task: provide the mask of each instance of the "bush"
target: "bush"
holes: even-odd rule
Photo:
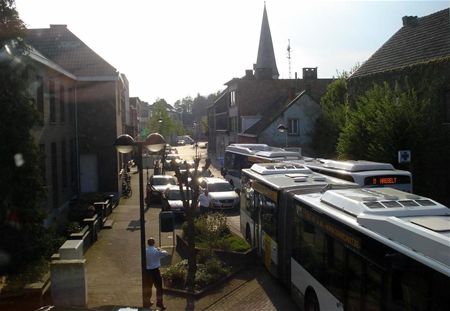
[[[195,288],[200,289],[218,280],[227,275],[231,272],[231,267],[225,266],[216,255],[210,252],[206,251],[200,253],[198,257],[197,270],[195,278]],[[184,288],[186,279],[188,264],[187,260],[182,260],[182,261],[166,269],[162,274],[162,278],[168,283],[165,284],[173,288]]]
[[[171,287],[177,288],[181,288],[184,287],[187,271],[187,260],[183,260],[178,263],[166,269],[162,274],[162,278],[165,280],[170,280]]]
[[[194,224],[195,226],[195,232],[196,246],[207,249],[219,249],[227,251],[245,252],[251,248],[249,244],[244,240],[236,235],[232,234],[227,223],[226,215],[219,213],[211,213],[200,216],[196,219]],[[183,238],[186,238],[187,226],[187,222],[182,224]]]

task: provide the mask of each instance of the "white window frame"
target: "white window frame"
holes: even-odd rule
[[[288,119],[288,135],[300,135],[299,128],[299,119]]]

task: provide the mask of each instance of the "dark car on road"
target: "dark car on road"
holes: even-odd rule
[[[165,158],[165,161],[164,166],[165,170],[172,170],[172,168],[171,164],[172,160],[176,160],[175,161],[179,166],[182,162],[182,160],[179,155],[175,154],[167,154]]]
[[[165,190],[171,186],[177,185],[177,180],[175,176],[169,175],[153,175],[148,181],[146,191],[146,196],[145,201],[147,206],[151,203],[161,203],[162,199],[162,195]]]

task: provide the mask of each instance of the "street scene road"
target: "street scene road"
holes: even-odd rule
[[[207,157],[207,149],[198,147],[196,151],[195,145],[186,145],[182,146],[177,146],[178,154],[183,160],[193,160],[195,156],[196,152],[199,157],[201,158],[200,167],[204,164]],[[235,233],[241,236],[240,228],[240,224],[239,213],[236,211],[231,211],[227,213],[227,219],[231,230]],[[211,172],[214,177],[222,177],[220,172],[220,168],[217,162],[212,161],[210,168]],[[198,145],[202,147],[205,146],[205,142],[199,142]]]
[[[139,252],[139,244],[138,195],[134,195],[129,199],[122,199],[120,204],[111,216],[114,222],[112,228],[101,232],[97,243],[90,248],[86,254],[87,266],[88,307],[94,309],[100,309],[106,306],[139,306],[141,299]],[[165,293],[165,304],[168,310],[227,310],[234,307],[252,310],[298,310],[284,287],[265,270],[261,263],[257,265],[239,273],[225,284],[196,301]],[[154,236],[163,248],[169,252],[170,256],[161,262],[163,269],[180,260],[173,246],[173,233],[162,233],[159,241],[159,226],[158,215],[161,210],[161,205],[153,205],[146,210],[146,237]],[[176,147],[180,156],[184,160],[192,160],[195,154],[195,148],[191,145]],[[228,219],[234,232],[239,233],[239,216],[235,210]],[[131,184],[134,194],[138,194],[138,175],[133,167]],[[202,158],[201,165],[206,158],[206,149],[198,148],[198,154]],[[212,166],[211,170],[214,176],[220,176],[220,168]],[[181,223],[177,223],[175,234],[181,234],[180,227]],[[149,175],[154,173],[149,169]]]

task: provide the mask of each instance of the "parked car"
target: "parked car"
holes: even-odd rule
[[[167,170],[172,170],[171,163],[172,160],[174,160],[179,164],[183,163],[182,162],[182,159],[176,154],[167,154],[165,159],[164,168]]]
[[[146,196],[145,201],[147,206],[151,203],[161,203],[162,199],[162,195],[165,190],[171,186],[177,185],[177,181],[176,177],[169,175],[154,175],[150,177],[147,183],[146,192]]]
[[[183,140],[184,140],[186,144],[194,144],[195,141],[190,136],[186,135],[184,137],[183,135]]]
[[[210,208],[214,210],[224,210],[238,208],[239,206],[239,197],[234,188],[229,182],[223,179],[214,177],[202,177],[199,181],[199,185],[203,188],[208,190],[208,195],[211,200]]]
[[[179,139],[178,141],[177,139],[177,144],[178,146],[182,146],[186,144],[184,139]]]
[[[181,216],[185,216],[185,212],[186,212],[185,208],[183,204],[181,193],[179,186],[171,186],[166,189],[163,195],[163,210],[170,211],[174,212],[175,215]],[[189,200],[189,207],[192,201],[192,192],[184,187],[185,198]]]

